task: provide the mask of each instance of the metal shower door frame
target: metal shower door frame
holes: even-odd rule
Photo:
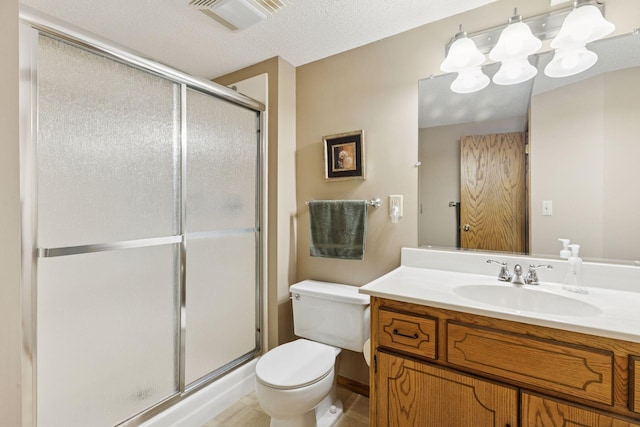
[[[119,425],[124,426],[138,425],[192,395],[226,373],[256,357],[261,352],[263,337],[263,311],[265,241],[264,236],[264,174],[266,170],[266,122],[265,105],[214,82],[192,76],[143,57],[127,49],[21,5],[20,14],[20,67],[22,72],[20,83],[20,107],[21,113],[20,134],[21,224],[23,349],[22,354],[22,383],[23,427],[35,427],[37,423],[37,345],[37,259],[84,253],[172,244],[179,246],[177,265],[179,269],[179,299],[178,328],[179,332],[177,381],[178,392]],[[180,187],[177,235],[120,242],[59,248],[37,248],[37,168],[36,157],[37,135],[37,61],[38,39],[41,32],[108,58],[159,76],[180,85],[180,146]],[[256,113],[256,187],[255,226],[251,231],[255,233],[256,301],[255,349],[237,359],[190,384],[185,384],[186,300],[186,266],[187,254],[185,230],[186,196],[186,95],[187,89],[193,89],[245,108]]]

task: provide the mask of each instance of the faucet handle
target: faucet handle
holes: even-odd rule
[[[506,262],[502,262],[494,260],[487,260],[487,263],[492,263],[499,264],[501,267],[500,271],[498,275],[498,280],[508,282],[511,280],[511,274],[508,269],[508,265]]]
[[[549,264],[545,264],[535,265],[531,264],[530,266],[529,264],[529,269],[525,277],[525,283],[533,285],[539,285],[539,280],[537,272],[537,269],[542,268],[553,269],[553,266]]]

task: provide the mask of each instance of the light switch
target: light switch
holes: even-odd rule
[[[552,202],[551,200],[544,200],[542,203],[542,215],[545,216],[551,216],[553,215],[553,211]]]

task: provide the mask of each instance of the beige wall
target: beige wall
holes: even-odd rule
[[[581,255],[585,257],[602,256],[602,161],[603,151],[602,78],[598,77],[536,96],[532,98],[530,143],[531,163],[531,213],[530,220],[531,234],[536,237],[532,240],[531,252],[553,254],[560,250],[559,238],[568,238],[582,245]],[[551,200],[553,204],[553,216],[545,216],[541,214],[543,200]],[[561,96],[564,102],[559,104],[556,96]]]
[[[640,193],[637,186],[640,181],[640,102],[640,86],[638,82],[640,66],[610,74],[605,77],[604,117],[605,127],[603,136],[606,146],[604,158],[604,184],[605,190],[603,202],[603,251],[606,258],[617,259],[632,259],[640,261],[640,233],[636,226],[640,211]]]
[[[295,212],[295,112],[296,95],[295,80],[295,68],[280,58],[273,58],[255,65],[215,79],[217,83],[228,85],[265,73],[268,75],[267,130],[268,134],[267,163],[268,172],[266,201],[267,205],[267,336],[266,349],[270,348],[293,339],[292,313],[288,289],[296,280],[295,258],[294,223],[292,219]]]
[[[547,11],[549,0],[521,1],[502,0],[479,9],[423,26],[377,42],[297,68],[297,209],[298,280],[309,278],[356,285],[362,285],[397,267],[400,261],[400,247],[416,247],[418,240],[417,212],[418,170],[415,165],[418,160],[418,80],[441,73],[438,67],[444,58],[444,47],[457,31],[459,23],[463,23],[466,31],[473,32],[503,24],[517,6],[524,17]],[[365,261],[349,261],[309,257],[309,218],[304,201],[315,199],[368,199],[380,196],[384,204],[378,209],[369,208]],[[365,132],[367,179],[363,181],[324,182],[322,136],[359,129]],[[368,372],[360,354],[346,353],[340,374],[364,383],[368,383]],[[404,217],[396,224],[392,224],[388,215],[388,197],[392,194],[404,194]]]
[[[531,109],[531,153],[532,157],[531,192],[532,208],[531,229],[535,237],[532,248],[533,253],[554,253],[559,251],[558,237],[567,238],[581,245],[581,256],[591,258],[626,259],[640,259],[639,233],[632,227],[640,209],[640,199],[634,190],[634,185],[640,181],[640,171],[637,166],[640,153],[636,139],[640,133],[640,87],[637,83],[640,68],[636,67],[609,73],[533,97]],[[541,216],[542,199],[554,201],[552,216]]]
[[[18,0],[2,0],[0,5],[0,147],[0,240],[2,249],[0,255],[0,426],[21,426],[21,355],[22,345],[20,283],[20,249],[19,146],[18,65]]]
[[[532,0],[526,1],[500,0],[481,8],[420,27],[374,43],[297,68],[297,247],[298,280],[310,278],[358,285],[362,285],[399,265],[401,246],[417,246],[417,169],[414,165],[418,160],[418,80],[433,75],[441,74],[439,66],[444,57],[444,47],[458,29],[458,24],[463,24],[466,31],[471,33],[504,24],[515,8],[526,18],[549,11],[549,0]],[[310,257],[308,213],[303,201],[315,199],[373,198],[380,197],[384,203],[380,209],[370,209],[365,261],[345,261]],[[324,182],[322,136],[359,129],[365,130],[367,173],[367,181]],[[617,25],[616,33],[629,32],[636,24],[634,17],[640,16],[640,2],[633,0],[608,0],[606,13]],[[392,224],[388,216],[388,197],[391,193],[405,195],[404,216],[398,224]],[[356,362],[358,356],[348,357],[340,373],[362,382],[367,382],[366,370]]]

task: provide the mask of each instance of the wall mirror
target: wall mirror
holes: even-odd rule
[[[485,247],[480,249],[525,253],[540,256],[557,257],[561,246],[557,238],[566,238],[581,245],[581,255],[586,259],[610,262],[638,263],[640,259],[640,228],[637,223],[640,213],[640,32],[629,33],[590,43],[589,48],[598,54],[599,60],[592,68],[571,77],[551,78],[544,75],[543,68],[551,60],[553,52],[543,52],[529,58],[539,71],[535,78],[517,85],[501,86],[492,83],[481,91],[469,94],[454,94],[449,87],[455,77],[453,73],[423,79],[419,83],[419,202],[418,241],[420,246],[448,248],[464,247],[464,234],[480,227],[487,237],[498,232],[488,209],[495,201],[496,186],[513,184],[504,182],[492,183],[473,166],[471,171],[482,182],[481,189],[466,202],[461,201],[461,181],[470,171],[461,152],[461,141],[468,137],[522,134],[526,143],[522,176],[525,194],[517,210],[524,219],[519,230],[509,229],[507,234],[522,232],[524,249],[507,249],[499,247]],[[474,204],[480,213],[465,222],[459,221],[466,204]],[[504,169],[513,169],[514,160],[505,152],[495,155]],[[483,65],[483,70],[490,78],[498,70],[498,64]],[[483,149],[483,142],[474,141],[476,148]],[[474,159],[477,164],[483,162],[482,157]],[[508,209],[514,202],[507,202]]]

